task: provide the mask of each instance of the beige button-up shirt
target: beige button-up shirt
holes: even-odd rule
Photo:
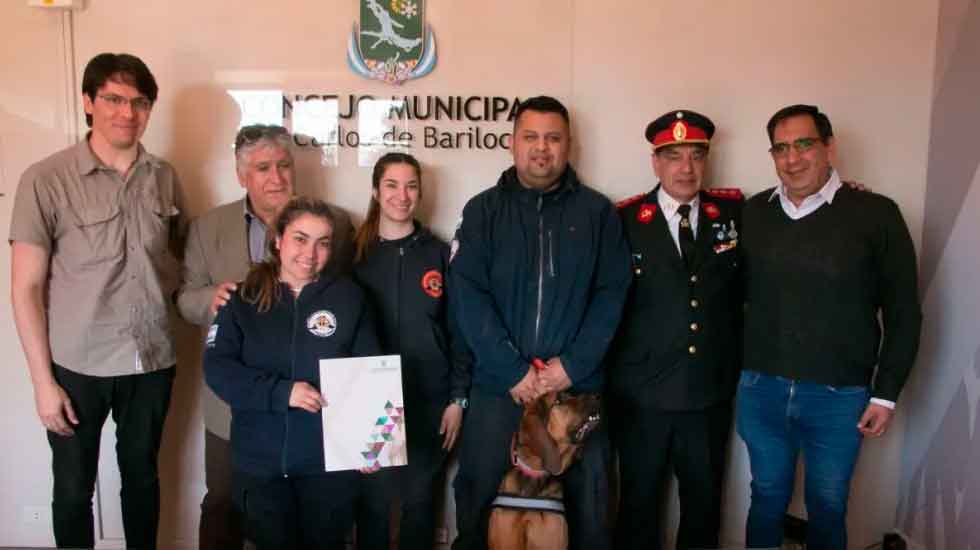
[[[48,251],[50,258],[47,291],[47,317],[52,360],[71,371],[94,376],[114,376],[149,372],[174,365],[176,361],[170,317],[171,296],[179,284],[179,263],[176,255],[180,253],[184,225],[181,213],[177,175],[169,163],[150,154],[140,146],[138,157],[126,178],[96,158],[86,140],[32,165],[20,179],[14,204],[9,239],[38,245]]]

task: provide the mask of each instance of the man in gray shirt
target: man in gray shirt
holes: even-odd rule
[[[157,456],[172,389],[176,359],[168,313],[178,281],[181,225],[178,180],[171,164],[146,152],[140,143],[159,89],[146,65],[133,55],[104,53],[92,58],[84,71],[82,87],[86,120],[91,129],[85,140],[36,163],[23,174],[17,190],[9,237],[12,247],[11,299],[17,329],[31,376],[38,413],[51,446],[54,483],[52,509],[55,539],[59,547],[94,547],[92,503],[102,427],[110,411],[117,426],[117,456],[121,477],[122,515],[127,547],[155,548],[159,513],[159,486]]]
[[[178,294],[178,306],[181,316],[193,324],[207,328],[217,311],[237,288],[237,283],[245,278],[252,264],[263,261],[268,251],[267,229],[273,225],[280,210],[293,195],[294,164],[290,146],[292,138],[284,127],[270,125],[250,125],[240,129],[235,140],[236,169],[239,182],[246,191],[246,197],[210,210],[191,224],[185,251],[184,283]],[[200,547],[209,549],[242,548],[243,539],[239,515],[233,503],[230,431],[230,408],[205,386],[202,402],[205,424],[205,480],[207,492],[202,502],[199,535]],[[348,215],[336,208],[332,208],[337,221],[330,264],[341,270],[349,269],[352,257],[352,226]]]

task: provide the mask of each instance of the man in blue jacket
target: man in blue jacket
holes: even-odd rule
[[[503,172],[496,185],[468,201],[454,241],[450,271],[458,321],[475,358],[470,404],[463,432],[455,489],[459,535],[453,549],[486,548],[487,517],[499,483],[511,464],[510,445],[525,404],[550,391],[599,392],[603,382],[603,358],[617,327],[630,282],[629,255],[618,213],[607,198],[582,184],[568,161],[571,140],[568,111],[558,100],[548,97],[532,97],[518,106],[511,149],[515,165]],[[563,484],[571,548],[609,548],[607,467],[610,447],[605,429],[599,429],[587,440],[581,460],[564,475]],[[530,364],[538,358],[548,367],[538,372]]]

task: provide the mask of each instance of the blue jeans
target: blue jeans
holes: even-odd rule
[[[754,371],[743,371],[739,382],[736,425],[738,433],[747,445],[752,476],[751,501],[746,531],[746,545],[750,548],[780,547],[783,537],[783,519],[792,495],[798,454],[802,451],[805,467],[805,503],[808,517],[807,548],[811,550],[829,549],[838,550],[847,547],[845,518],[851,478],[862,438],[856,426],[869,401],[869,390],[863,386],[837,387],[767,375]]]

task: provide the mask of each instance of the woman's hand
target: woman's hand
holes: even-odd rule
[[[302,409],[312,413],[319,413],[323,407],[327,406],[327,402],[320,392],[309,383],[300,381],[302,382],[295,382],[292,387],[289,399],[289,406]]]
[[[453,448],[458,436],[461,426],[463,411],[462,407],[455,403],[451,403],[444,411],[441,422],[439,433],[445,436],[444,438],[443,449],[449,452]]]

